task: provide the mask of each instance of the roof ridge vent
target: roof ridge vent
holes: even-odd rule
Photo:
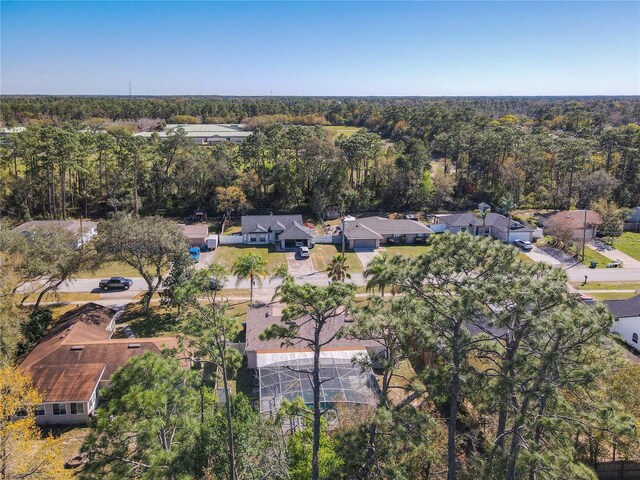
[[[136,348],[140,348],[140,343],[130,343],[132,344],[128,344],[128,348],[131,349]]]
[[[73,351],[79,351],[84,350],[84,346],[82,345],[73,345],[70,350]]]

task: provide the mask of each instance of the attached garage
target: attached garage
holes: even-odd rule
[[[379,244],[379,240],[375,239],[355,239],[350,241],[350,248],[355,249],[374,249],[378,248]]]

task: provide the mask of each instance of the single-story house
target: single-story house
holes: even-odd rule
[[[79,246],[83,242],[87,242],[97,235],[97,225],[95,222],[84,220],[38,220],[24,223],[13,229],[15,231],[25,234],[27,234],[34,229],[38,228],[57,227],[65,228],[73,233],[77,237]]]
[[[480,218],[469,212],[461,213],[433,215],[431,227],[433,231],[440,233],[447,231],[454,233],[467,232],[472,235],[483,236],[490,236],[502,241],[512,243],[519,239],[531,242],[535,229],[529,225],[515,220],[510,220],[505,216],[492,212],[488,212],[484,219]]]
[[[390,219],[376,216],[344,221],[344,234],[350,249],[374,249],[379,248],[381,244],[390,243],[394,241],[403,242],[410,244],[415,242],[416,238],[425,239],[434,232],[427,226],[419,221],[404,219]]]
[[[314,230],[305,226],[302,220],[302,216],[298,214],[296,215],[248,215],[242,216],[241,223],[241,233],[243,237],[243,243],[248,244],[275,244],[282,249],[295,248],[301,246],[305,246],[309,247],[313,245],[314,234]]]
[[[156,135],[161,139],[165,139],[168,135],[173,134],[179,129],[184,130],[186,137],[198,145],[205,145],[224,142],[232,142],[237,144],[241,143],[254,132],[245,130],[245,125],[241,124],[167,124],[161,131],[155,132],[140,132],[133,135],[148,138]]]
[[[184,235],[189,239],[191,246],[195,246],[199,247],[204,244],[206,244],[206,240],[209,235],[208,225],[203,223],[199,223],[195,224],[181,224],[180,226]]]
[[[490,234],[490,227],[487,227],[484,231],[482,228],[483,222],[472,213],[468,212],[462,213],[433,215],[431,218],[431,223],[430,228],[437,233],[441,233],[445,231],[449,231],[453,233],[467,232],[473,235],[479,235],[486,236]]]
[[[523,222],[517,221],[496,213],[491,212],[486,215],[484,223],[485,228],[484,235],[486,235],[486,229],[489,228],[489,234],[493,237],[504,242],[513,243],[518,240],[532,241],[534,231],[535,233],[535,228]]]
[[[554,235],[554,228],[571,229],[572,236],[575,241],[582,241],[584,237],[588,241],[596,237],[596,233],[598,228],[603,222],[602,218],[599,213],[592,210],[570,210],[559,212],[551,216],[545,223],[545,228],[548,233]]]
[[[640,352],[640,294],[629,299],[623,300],[611,300],[605,302],[608,309],[614,318],[613,324],[611,327],[611,331],[616,333],[623,337],[626,343]]]
[[[307,343],[296,339],[292,345],[284,345],[282,339],[263,340],[259,337],[271,324],[282,324],[283,305],[273,304],[250,310],[247,315],[245,349],[248,368],[256,370],[259,384],[259,404],[261,413],[272,415],[276,413],[284,399],[292,400],[301,396],[306,404],[312,403],[312,391],[309,377],[305,372],[312,368],[313,352]],[[321,348],[320,361],[321,365],[320,376],[323,381],[321,394],[323,403],[362,403],[374,405],[376,401],[377,382],[372,372],[352,362],[355,358],[369,355],[373,356],[381,354],[382,350],[377,342],[343,338],[334,338]],[[334,337],[337,331],[350,321],[348,317],[341,315],[328,320],[323,329],[320,341],[325,342]],[[300,337],[312,337],[313,327],[307,316],[297,320],[300,324]]]
[[[20,370],[31,377],[34,386],[43,396],[44,402],[36,407],[36,422],[41,425],[86,423],[94,413],[99,401],[99,390],[108,386],[110,378],[114,371],[125,364],[132,357],[150,351],[159,353],[166,348],[177,348],[178,338],[172,337],[121,339],[111,339],[119,311],[93,303],[88,303],[64,314],[56,324],[19,364]]]

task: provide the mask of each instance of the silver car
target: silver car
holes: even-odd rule
[[[299,254],[301,258],[309,258],[310,256],[310,252],[308,247],[304,247],[304,246],[299,248]]]
[[[515,245],[525,251],[529,251],[533,249],[532,242],[524,240],[518,239],[514,241]]]

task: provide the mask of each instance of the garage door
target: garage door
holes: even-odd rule
[[[517,232],[511,231],[509,235],[509,243],[513,243],[517,240],[523,240],[530,241],[531,239],[531,233],[527,232]]]
[[[354,240],[354,248],[358,248],[375,249],[377,246],[376,242],[378,242],[374,239],[357,239],[359,240]]]

